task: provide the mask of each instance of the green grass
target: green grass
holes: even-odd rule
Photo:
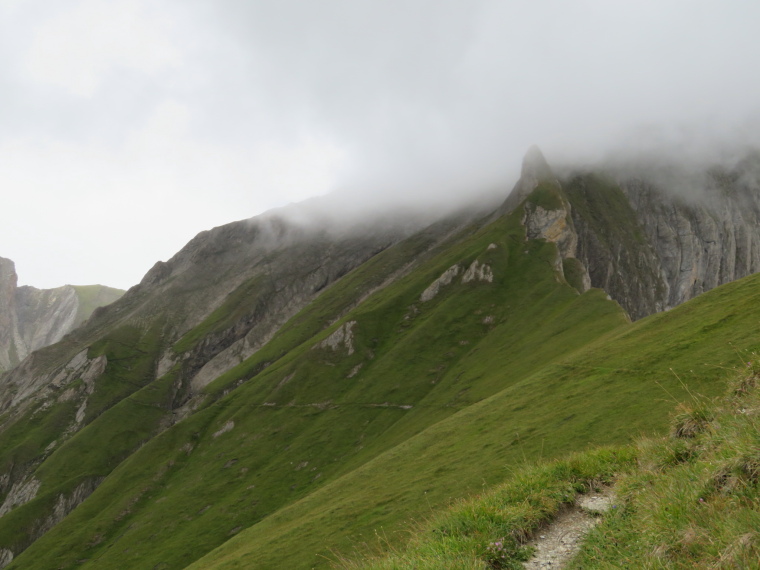
[[[61,495],[67,497],[81,481],[101,479],[166,425],[168,412],[180,387],[174,372],[152,383],[157,359],[161,351],[161,320],[155,320],[148,331],[128,324],[111,330],[90,346],[88,357],[106,356],[109,364],[88,399],[84,423],[88,425],[68,441],[65,429],[72,421],[77,406],[71,401],[48,408],[46,402],[5,428],[0,456],[5,466],[4,472],[12,475],[34,469],[36,463],[42,463],[33,474],[44,483],[36,499],[16,509],[2,520],[8,525],[0,527],[0,543],[17,552],[30,542],[31,535]],[[332,319],[370,288],[380,285],[381,281],[411,258],[423,256],[437,240],[435,231],[427,231],[405,243],[389,255],[380,255],[368,265],[377,267],[376,276],[361,276],[346,281],[354,289],[348,293],[326,295],[332,303],[307,321],[300,331],[281,342],[279,348],[283,353],[293,346],[287,344],[293,336],[309,337],[325,326],[319,322]],[[243,314],[257,298],[247,283],[229,297],[223,308],[227,315],[224,319],[217,318],[222,311],[217,311],[212,320],[201,324],[200,329],[220,330]],[[35,354],[36,358],[44,357],[53,367],[68,360],[75,352],[70,339]],[[44,449],[57,438],[55,451],[49,458]],[[84,388],[81,380],[75,380],[67,388]]]
[[[244,568],[256,562],[262,567],[325,565],[325,558],[375,540],[375,531],[383,534],[388,545],[399,545],[404,539],[400,518],[439,508],[452,498],[478,491],[483,484],[496,484],[527,458],[552,458],[593,445],[625,444],[640,434],[651,434],[668,430],[667,415],[677,400],[689,400],[679,377],[698,393],[719,394],[735,357],[735,349],[756,349],[759,341],[753,333],[759,316],[757,276],[715,290],[669,312],[618,328],[590,345],[491,396],[431,426],[346,475],[248,529],[199,561],[197,568]],[[501,369],[497,360],[489,367],[496,376]]]
[[[755,350],[759,342],[754,333],[760,314],[758,279],[753,277],[712,291],[671,311],[630,324],[621,308],[600,290],[579,292],[554,272],[555,244],[526,240],[518,212],[481,228],[474,225],[436,247],[439,233],[422,233],[377,255],[321,293],[316,300],[289,321],[265,347],[208,386],[200,409],[174,426],[167,415],[179,386],[174,372],[150,383],[161,348],[161,326],[145,330],[123,326],[91,347],[89,355],[107,354],[110,365],[87,406],[89,425],[61,446],[37,469],[43,482],[38,505],[72,489],[84,477],[106,477],[101,486],[60,524],[19,555],[10,568],[186,568],[306,568],[324,566],[366,544],[398,551],[408,540],[408,519],[434,516],[453,502],[501,482],[521,465],[540,458],[554,459],[591,446],[626,445],[641,434],[664,433],[669,409],[690,397],[683,384],[709,397],[719,393],[737,350]],[[178,351],[190,350],[209,335],[225,330],[253,310],[259,285],[251,280],[227,298],[219,310],[180,340]],[[452,282],[426,303],[420,301],[420,293],[454,263],[465,269],[475,260],[492,268],[493,281]],[[343,344],[334,351],[318,344],[347,322],[354,322],[353,354]],[[31,503],[11,513],[25,529],[43,509]],[[579,475],[562,483],[576,489],[586,481]],[[419,260],[407,273],[403,269],[413,256]],[[399,272],[399,278],[388,285],[387,276]]]
[[[18,507],[2,518],[0,529],[0,544],[17,552],[31,543],[35,531],[50,514],[60,497],[68,497],[81,483],[104,478],[123,460],[158,432],[161,420],[167,412],[172,383],[170,378],[150,383],[159,345],[156,340],[158,326],[146,332],[134,327],[123,327],[116,330],[91,347],[89,357],[105,355],[110,363],[88,400],[83,428],[72,435],[67,434],[66,429],[73,421],[78,405],[72,400],[56,403],[42,402],[3,431],[3,444],[0,460],[4,473],[33,471],[32,476],[42,482],[37,495],[32,501]],[[85,389],[81,380],[75,380],[66,388]],[[53,450],[45,451],[54,442]]]
[[[312,348],[341,322],[313,337],[307,332],[321,329],[318,306],[357,298],[345,292],[367,281],[367,276],[349,275],[314,304],[280,332],[307,341],[281,356],[257,353],[251,360],[277,358],[267,368],[248,362],[208,387],[215,403],[149,442],[119,468],[67,521],[35,544],[23,557],[42,568],[50,557],[61,561],[90,558],[103,568],[142,564],[144,560],[159,560],[171,567],[185,566],[235,534],[392,450],[413,435],[489,396],[626,320],[620,309],[597,291],[582,296],[556,279],[548,261],[556,255],[553,244],[524,242],[524,230],[514,218],[462,236],[456,246],[443,249],[430,262],[366,300],[342,320],[356,320],[355,354]],[[494,282],[454,283],[427,304],[419,303],[419,295],[442,271],[457,262],[467,267],[475,258],[493,267]],[[128,515],[118,518],[123,506],[109,503],[115,489],[134,479],[146,481],[140,489],[147,489]],[[163,465],[189,443],[194,447],[179,469],[136,475],[143,465]],[[378,281],[388,275],[379,272],[388,261],[378,259],[370,280]],[[231,420],[235,429],[215,438],[213,434]],[[221,396],[238,379],[248,380],[227,396]],[[117,537],[120,549],[129,548],[127,559],[107,537]],[[71,542],[96,545],[72,552]],[[282,338],[275,338],[267,350],[275,352]],[[395,520],[402,520],[408,510],[394,513]],[[361,363],[357,375],[348,376]]]
[[[753,364],[740,371],[731,383],[731,389],[727,397],[710,401],[697,397],[682,407],[673,419],[671,437],[640,442],[638,468],[621,477],[616,487],[621,506],[590,534],[572,568],[646,567],[656,568],[757,568],[760,555],[760,428],[757,415],[760,405],[755,356],[751,355]],[[700,428],[683,432],[684,421]]]
[[[618,448],[601,448],[586,452],[573,454],[565,459],[524,466],[507,481],[497,485],[472,498],[457,501],[450,507],[411,527],[409,539],[404,549],[390,548],[389,554],[374,557],[371,552],[354,558],[339,558],[335,566],[348,570],[362,568],[379,570],[386,569],[459,569],[508,568],[519,570],[532,554],[532,549],[526,544],[528,539],[564,507],[573,503],[578,495],[611,484],[621,473],[632,470],[637,455],[632,447]]]
[[[365,552],[335,558],[335,567],[347,569],[519,568],[533,553],[527,541],[565,506],[574,503],[578,494],[614,484],[615,506],[591,532],[568,568],[756,568],[760,559],[760,388],[760,374],[754,353],[741,352],[744,364],[730,375],[728,396],[708,399],[694,393],[672,413],[670,435],[660,438],[647,438],[625,448],[599,448],[572,455],[566,459],[518,467],[508,480],[410,526],[408,539],[403,549],[391,544],[387,553],[378,556],[379,544]]]
[[[527,198],[527,202],[541,207],[545,210],[553,210],[562,209],[564,206],[560,188],[556,182],[548,181],[544,181],[539,183]]]
[[[576,289],[579,293],[583,292],[584,288],[583,278],[585,273],[585,269],[580,261],[574,258],[565,258],[563,261],[563,274],[569,285]]]

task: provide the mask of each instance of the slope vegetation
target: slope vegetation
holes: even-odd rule
[[[760,277],[753,276],[717,289],[674,309],[615,329],[584,348],[541,368],[522,380],[436,424],[359,469],[240,534],[197,563],[197,568],[241,568],[258,563],[263,567],[278,567],[300,554],[303,567],[320,563],[320,555],[332,559],[334,550],[345,552],[366,542],[376,542],[374,532],[383,529],[383,538],[391,546],[404,539],[399,515],[425,513],[455,497],[503,480],[518,465],[527,459],[558,457],[587,446],[628,443],[633,437],[667,429],[667,415],[677,402],[691,399],[684,386],[696,394],[715,395],[722,391],[738,351],[756,351],[760,342],[754,331],[760,315]],[[280,545],[292,545],[285,553]]]
[[[760,538],[757,531],[760,524],[760,457],[758,453],[758,415],[760,411],[760,382],[755,354],[740,353],[739,364],[730,375],[728,392],[724,397],[710,399],[694,394],[671,414],[669,436],[641,439],[634,445],[618,448],[597,448],[559,460],[520,467],[508,480],[471,499],[461,501],[413,528],[407,546],[384,555],[340,559],[341,568],[404,569],[437,568],[465,569],[504,568],[521,569],[532,553],[530,537],[549,533],[552,524],[576,502],[578,495],[608,487],[614,503],[598,525],[593,528],[567,568],[755,568],[760,557]]]
[[[98,568],[137,566],[156,559],[170,567],[182,567],[239,531],[349,474],[418,433],[521,380],[553,360],[567,354],[601,334],[626,322],[623,312],[599,290],[580,296],[554,270],[555,245],[539,241],[527,242],[518,215],[467,231],[416,271],[377,292],[315,338],[298,330],[312,325],[310,315],[347,296],[354,282],[349,275],[289,324],[264,349],[207,387],[206,400],[194,414],[153,439],[119,466],[86,502],[17,560],[42,569],[53,562],[87,558]],[[283,351],[283,344],[303,336],[307,339],[296,348]],[[448,273],[457,273],[449,284],[438,279]],[[438,283],[438,293],[430,299],[430,285]],[[387,508],[400,521],[404,511]],[[368,265],[356,271],[378,270]],[[356,275],[360,283],[369,277]]]
[[[626,311],[603,290],[589,286],[606,277],[621,299],[645,315],[673,289],[665,270],[674,260],[660,256],[644,222],[634,216],[622,187],[588,173],[560,183],[535,151],[515,194],[496,212],[461,212],[421,229],[422,222],[392,218],[335,230],[295,225],[275,216],[231,224],[200,234],[167,263],[160,262],[117,303],[96,311],[86,325],[56,344],[33,354],[0,382],[0,563],[15,568],[307,568],[324,566],[383,535],[385,548],[405,543],[408,521],[499,482],[526,460],[561,457],[592,445],[626,445],[636,436],[666,430],[668,411],[691,392],[718,394],[735,351],[757,348],[753,330],[760,316],[755,277],[718,288],[674,309],[631,323]],[[590,471],[580,468],[575,484],[586,486]],[[649,283],[656,295],[643,299]],[[695,290],[679,286],[679,295]],[[611,461],[629,461],[618,453]]]

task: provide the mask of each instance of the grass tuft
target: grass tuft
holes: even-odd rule
[[[712,411],[707,403],[703,402],[692,402],[691,404],[682,402],[677,405],[676,412],[672,421],[671,430],[671,436],[675,438],[688,439],[693,438],[707,430],[714,418]]]

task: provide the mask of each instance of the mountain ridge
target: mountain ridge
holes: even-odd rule
[[[376,219],[329,229],[294,223],[276,214],[233,223],[199,234],[169,261],[159,263],[117,302],[95,311],[87,323],[56,344],[36,352],[0,380],[0,498],[0,546],[25,565],[43,567],[50,556],[88,558],[91,565],[157,563],[165,558],[170,568],[192,563],[246,528],[274,528],[301,500],[310,501],[341,480],[351,481],[386,454],[400,454],[416,436],[451,442],[448,427],[467,417],[497,427],[489,401],[522,401],[510,414],[531,425],[530,453],[537,453],[535,434],[546,432],[521,412],[529,401],[523,391],[549,394],[535,382],[556,383],[550,379],[573,354],[624,335],[630,320],[665,323],[668,315],[645,317],[665,308],[674,289],[684,300],[754,267],[754,234],[744,234],[749,247],[735,247],[738,226],[747,222],[737,205],[753,216],[759,188],[746,181],[753,160],[726,178],[724,210],[697,209],[677,198],[662,198],[663,207],[648,218],[633,206],[628,196],[648,196],[606,173],[577,172],[556,177],[536,147],[524,160],[525,175],[495,211],[476,206],[430,224],[414,215]],[[688,274],[685,256],[668,256],[662,231],[687,212],[695,225],[710,215],[725,221],[712,252],[730,251],[736,264],[713,282],[706,278],[713,265],[704,263]],[[585,432],[620,440],[631,436],[627,429],[579,407],[566,418],[550,422],[555,430],[568,421],[567,445],[579,446]],[[565,390],[578,393],[595,382],[607,400],[598,402],[601,410],[618,401],[604,386],[615,378],[602,375]],[[446,481],[450,492],[470,491],[432,457],[430,480]],[[400,515],[358,499],[375,516],[359,529]],[[409,476],[406,510],[417,504],[415,477]],[[641,386],[628,407],[642,405],[649,390]],[[130,559],[116,554],[115,541],[134,551]],[[530,404],[551,418],[553,395],[545,405]],[[175,530],[164,536],[156,520]],[[712,235],[694,233],[697,245]],[[666,192],[650,182],[646,192]],[[483,468],[494,481],[498,470]],[[348,493],[342,503],[352,515]],[[150,532],[167,542],[151,542]],[[715,375],[699,380],[708,387]],[[604,433],[587,425],[606,425]],[[249,510],[234,506],[248,500]],[[481,441],[475,430],[468,441]]]
[[[123,295],[124,291],[101,285],[79,286],[66,285],[51,289],[40,289],[30,286],[18,286],[15,265],[10,259],[0,258],[0,342],[0,371],[9,370],[25,359],[31,352],[55,343],[89,318],[93,311],[116,300]]]

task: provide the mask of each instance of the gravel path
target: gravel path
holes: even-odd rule
[[[598,522],[600,515],[610,509],[615,499],[611,489],[607,489],[602,493],[581,496],[573,506],[560,513],[549,526],[544,529],[529,544],[537,549],[535,555],[524,565],[526,569],[561,569],[577,553],[587,532]]]

